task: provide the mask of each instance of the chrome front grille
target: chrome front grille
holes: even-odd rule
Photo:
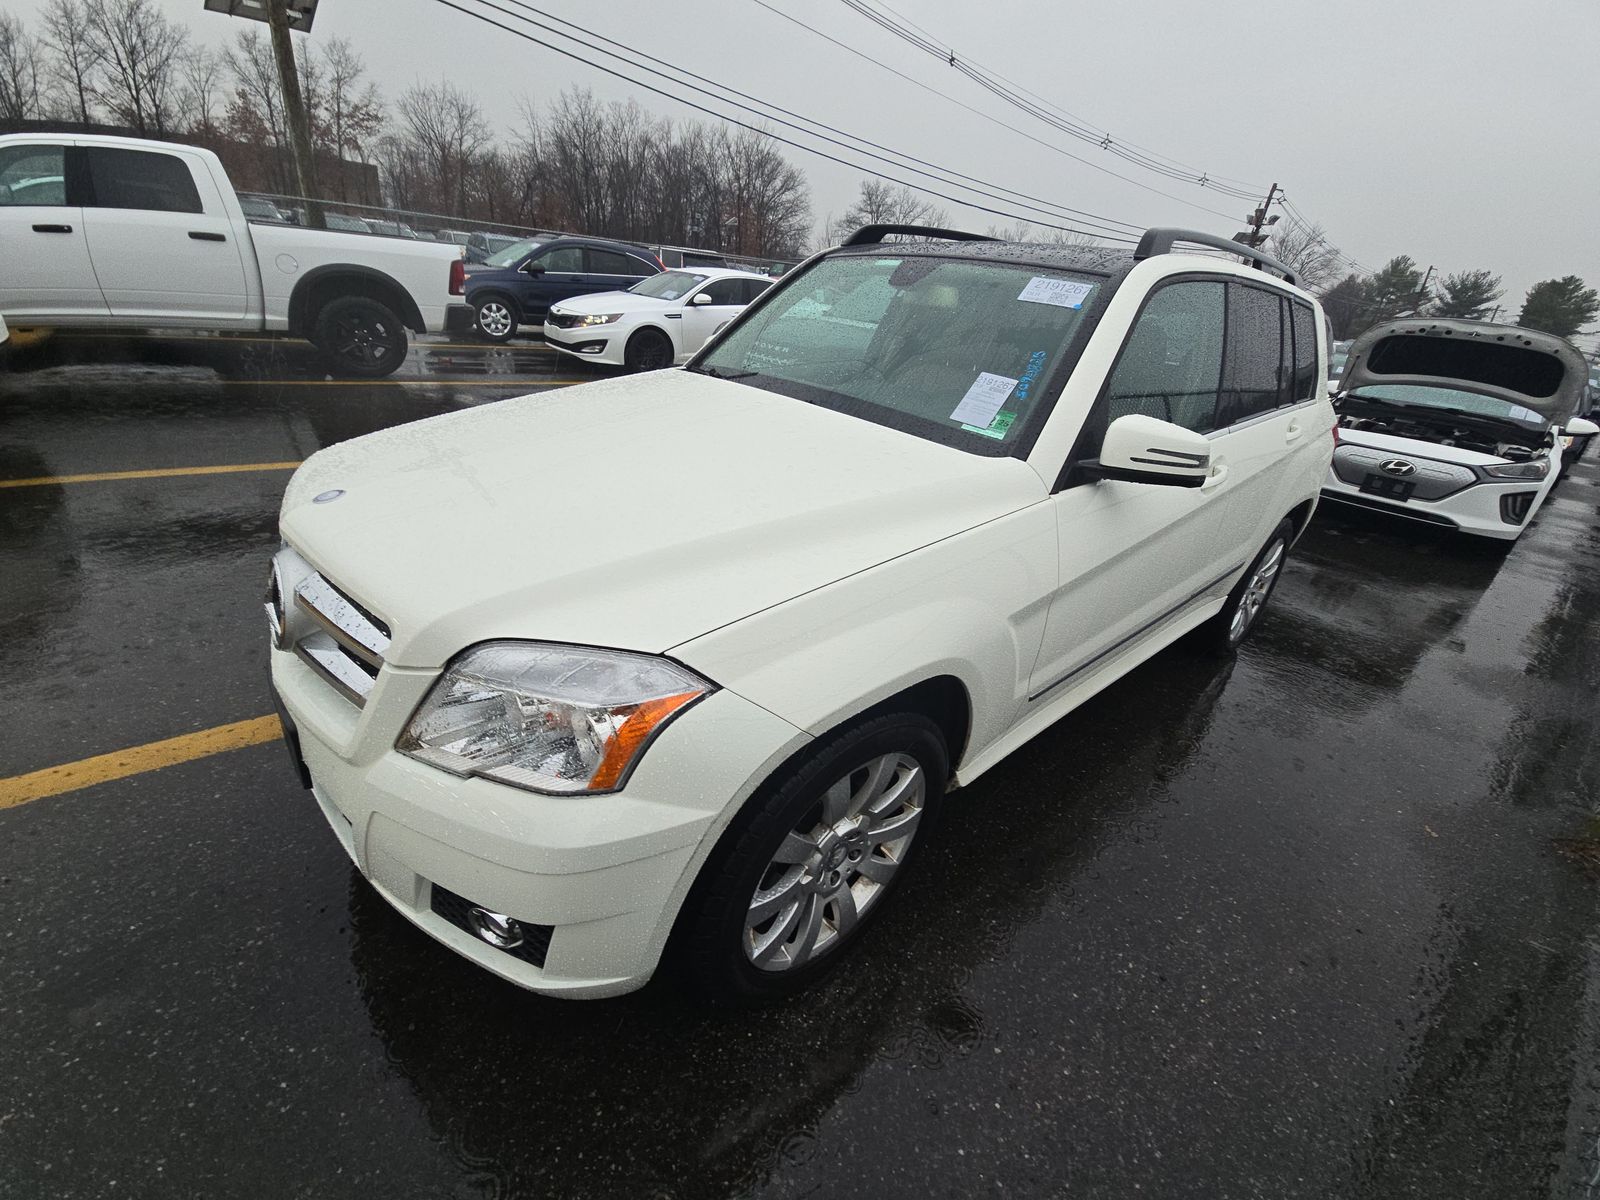
[[[390,643],[390,631],[382,622],[333,585],[292,550],[286,548],[273,561],[265,605],[269,631],[276,649],[291,650],[350,702],[362,707],[375,682]]]

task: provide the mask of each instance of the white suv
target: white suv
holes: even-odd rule
[[[1333,448],[1322,312],[1279,263],[1247,250],[1267,271],[1171,250],[1177,240],[1242,251],[1205,235],[1153,229],[1133,253],[1029,246],[921,229],[922,242],[883,243],[905,227],[871,227],[786,276],[683,369],[596,383],[409,424],[326,448],[301,467],[286,492],[268,602],[274,683],[301,773],[350,857],[386,899],[434,938],[518,985],[568,996],[605,996],[641,986],[668,951],[711,997],[747,1001],[792,992],[825,970],[883,906],[950,789],[968,783],[1130,669],[1193,629],[1228,651],[1254,626],[1292,542],[1311,517]]]

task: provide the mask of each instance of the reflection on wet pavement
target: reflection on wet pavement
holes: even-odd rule
[[[566,1003],[517,992],[416,932],[353,873],[275,747],[259,747],[0,813],[0,1069],[13,1084],[0,1104],[0,1197],[133,1195],[670,1197],[878,1195],[1459,1197],[1588,1196],[1600,1126],[1600,972],[1596,884],[1550,848],[1596,810],[1600,670],[1600,464],[1581,463],[1509,558],[1365,516],[1321,516],[1298,548],[1259,636],[1231,663],[1179,645],[1145,665],[951,800],[937,839],[893,907],[825,989],[761,1013],[704,1014],[664,982],[614,1002]],[[0,491],[1,776],[266,710],[258,594],[283,476],[244,476]],[[426,346],[416,372],[507,379],[497,389],[219,386],[247,368],[161,349],[182,362],[54,366],[0,380],[0,476],[19,478],[186,462],[287,461],[368,430],[527,390],[553,370],[538,349]]]

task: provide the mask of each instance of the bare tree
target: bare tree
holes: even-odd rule
[[[382,100],[376,85],[365,79],[365,63],[345,38],[333,37],[321,45],[321,91],[315,131],[320,146],[340,160],[352,155],[356,161],[369,161],[369,149],[382,129],[384,118]],[[336,187],[338,198],[348,200],[345,173],[341,169],[338,173]]]
[[[834,240],[842,240],[863,226],[873,224],[917,224],[938,226],[949,222],[947,212],[909,187],[875,179],[862,179],[858,196],[834,227]]]
[[[88,124],[93,118],[94,81],[101,64],[101,58],[89,28],[86,6],[79,0],[55,0],[42,12],[43,34],[41,42],[49,53],[46,70],[76,120]]]
[[[473,165],[490,144],[491,132],[477,100],[446,80],[436,85],[417,84],[400,94],[396,108],[403,124],[401,139],[410,145],[414,161],[425,169],[432,202],[464,214]]]
[[[1321,224],[1306,225],[1286,215],[1273,229],[1268,252],[1295,271],[1304,287],[1316,291],[1338,278],[1342,269],[1340,252],[1330,244]]]
[[[0,120],[22,120],[42,116],[42,92],[39,62],[41,57],[39,44],[27,31],[20,18],[0,11]]]
[[[192,49],[182,64],[181,72],[182,84],[179,101],[179,109],[186,117],[189,131],[218,132],[217,117],[222,99],[225,65],[222,56],[204,46],[197,46]]]
[[[97,97],[117,120],[144,134],[164,135],[178,124],[178,98],[181,85],[181,71],[189,50],[189,31],[172,23],[147,0],[87,0],[87,26],[92,44],[101,61]]]

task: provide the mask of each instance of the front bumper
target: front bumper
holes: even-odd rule
[[[546,322],[542,331],[546,343],[556,349],[575,358],[612,365],[623,365],[625,338],[612,335],[606,325],[593,328],[608,331],[605,336],[598,336],[589,330],[558,329]]]
[[[721,831],[760,780],[807,739],[801,731],[735,694],[719,690],[684,713],[648,749],[623,792],[605,796],[543,796],[481,779],[460,779],[396,752],[392,743],[437,674],[384,667],[364,709],[346,702],[291,652],[272,651],[272,682],[325,819],[358,869],[396,909],[435,939],[513,983],[536,991],[575,997],[615,995],[641,986],[653,973],[690,883]],[[452,922],[451,895],[534,928],[549,947],[535,958],[496,948]]]
[[[1551,484],[1551,479],[1532,481],[1479,482],[1438,500],[1411,499],[1399,500],[1369,493],[1341,479],[1331,469],[1320,493],[1324,499],[1480,537],[1506,541],[1516,540],[1538,509]],[[1507,520],[1519,513],[1521,519]]]
[[[473,328],[475,320],[475,311],[473,307],[465,303],[455,303],[448,306],[445,313],[444,329],[445,333],[464,333],[469,331]]]

